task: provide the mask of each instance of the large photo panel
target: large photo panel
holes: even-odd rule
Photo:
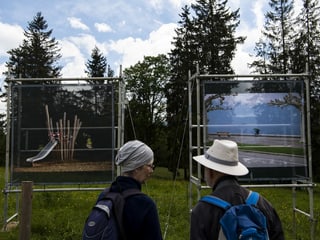
[[[308,177],[308,167],[306,153],[306,134],[304,120],[304,82],[296,80],[292,81],[261,81],[249,80],[247,81],[226,81],[206,82],[204,85],[204,118],[206,129],[207,143],[211,142],[215,139],[228,139],[237,142],[239,147],[239,160],[250,169],[250,174],[241,178],[245,180],[256,181],[290,181]]]
[[[114,88],[112,84],[60,84],[36,85],[24,84],[12,86],[12,115],[11,130],[12,134],[11,149],[11,184],[18,184],[27,180],[32,181],[36,184],[80,184],[103,183],[112,181],[115,174],[113,165],[115,143],[114,110]]]

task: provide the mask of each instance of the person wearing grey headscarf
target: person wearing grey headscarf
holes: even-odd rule
[[[142,184],[152,175],[154,168],[154,155],[152,149],[144,143],[138,140],[133,140],[126,143],[119,149],[115,159],[116,165],[120,166],[121,173],[111,185],[110,190],[112,192],[121,192],[130,189],[137,189],[141,192]],[[146,240],[162,240],[162,236],[157,208],[157,207],[154,201],[146,194],[136,194],[138,195],[129,196],[126,200],[123,213],[123,227],[127,237],[127,240],[133,239]]]
[[[149,146],[148,146],[144,143],[138,140],[132,140],[134,141],[130,141],[125,144],[120,148],[116,157],[116,165],[120,166],[121,167],[121,171],[122,173],[129,172],[140,167],[144,165],[153,164],[153,152]]]

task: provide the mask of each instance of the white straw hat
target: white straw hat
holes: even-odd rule
[[[192,158],[202,165],[208,168],[230,175],[237,176],[241,176],[245,175],[249,172],[246,166],[239,162],[238,157],[238,147],[236,143],[232,141],[228,140],[214,140],[213,145],[208,149],[204,155],[196,156]]]

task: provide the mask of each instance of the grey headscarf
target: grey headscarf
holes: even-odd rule
[[[116,163],[116,165],[120,165],[121,167],[121,171],[124,172],[128,172],[133,170],[139,167],[149,163],[153,160],[153,152],[150,147],[149,147],[144,143],[138,140],[132,140],[134,141],[129,141],[122,146],[119,150],[117,155],[115,159]]]

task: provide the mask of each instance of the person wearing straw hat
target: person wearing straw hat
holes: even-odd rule
[[[237,176],[244,176],[249,172],[246,166],[239,162],[238,153],[238,146],[234,141],[226,140],[214,140],[213,145],[202,155],[193,157],[193,159],[204,167],[204,179],[206,182],[212,189],[211,195],[218,197],[234,205],[243,204],[248,196],[250,191],[242,186],[238,183]],[[224,215],[225,210],[211,204],[201,201],[199,201],[192,210],[191,214],[190,235],[190,240],[219,240],[220,225],[219,220]],[[268,235],[271,240],[284,240],[284,235],[281,222],[276,211],[268,201],[260,195],[257,205],[266,217],[267,221]]]

